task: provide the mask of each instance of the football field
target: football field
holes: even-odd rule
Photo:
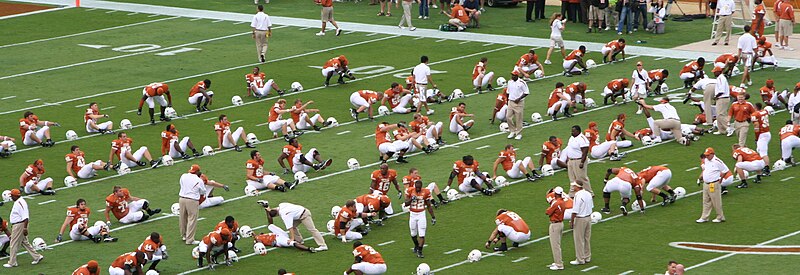
[[[54,196],[28,195],[31,217],[29,238],[42,237],[48,244],[43,262],[32,267],[25,252],[19,258],[20,266],[10,270],[24,274],[67,274],[90,259],[98,260],[103,273],[118,255],[133,251],[152,232],[160,232],[171,256],[157,265],[163,275],[222,272],[273,274],[281,267],[298,274],[340,274],[353,262],[352,243],[342,243],[325,230],[332,208],[369,191],[370,174],[379,167],[374,134],[377,122],[412,121],[411,114],[393,114],[355,122],[349,115],[349,94],[361,89],[384,91],[394,82],[402,83],[422,55],[430,56],[433,80],[446,95],[459,88],[467,94],[463,99],[432,105],[431,121],[442,121],[447,129],[450,109],[463,101],[476,122],[465,142],[445,129],[445,145],[433,153],[411,152],[408,164],[388,163],[402,178],[410,168],[418,168],[424,182],[435,182],[444,189],[454,161],[471,154],[481,165],[481,171],[490,171],[498,153],[509,143],[518,148],[517,157],[531,156],[537,165],[543,142],[553,135],[568,141],[571,126],[597,122],[602,133],[620,112],[629,115],[625,128],[632,132],[648,126],[643,115],[635,115],[637,104],[603,105],[602,89],[611,79],[629,77],[638,60],[648,69],[669,69],[668,96],[686,124],[699,112],[697,106],[681,104],[685,91],[677,74],[688,59],[648,55],[629,55],[625,61],[595,66],[587,76],[563,77],[560,54],[554,53],[553,65],[544,65],[545,77],[531,81],[525,107],[526,124],[522,140],[510,140],[490,120],[498,90],[478,95],[472,91],[471,68],[483,57],[488,58],[488,70],[507,79],[517,59],[533,46],[542,62],[547,49],[539,45],[521,45],[500,40],[490,43],[459,39],[390,34],[349,28],[340,36],[314,36],[319,29],[289,24],[274,26],[266,63],[257,63],[248,22],[154,14],[95,8],[70,8],[0,20],[0,46],[0,134],[17,138],[17,150],[10,158],[0,159],[0,190],[17,188],[20,174],[33,160],[42,159],[58,193]],[[795,166],[777,172],[747,189],[732,189],[722,198],[727,222],[696,224],[701,208],[702,187],[695,183],[700,171],[698,155],[707,147],[715,148],[718,156],[732,169],[731,146],[736,138],[707,134],[687,147],[671,141],[646,146],[635,140],[623,160],[592,159],[588,172],[595,193],[594,212],[603,207],[601,191],[606,168],[625,166],[637,171],[651,165],[665,165],[673,171],[670,187],[685,187],[687,196],[666,207],[650,202],[650,194],[645,195],[648,211],[621,216],[619,193],[612,193],[611,213],[592,227],[592,262],[574,267],[566,263],[575,258],[572,235],[567,226],[561,241],[566,274],[662,274],[669,259],[686,265],[693,273],[714,274],[790,274],[799,252],[800,216],[794,196],[800,174]],[[552,260],[549,243],[545,193],[554,186],[569,187],[566,171],[558,170],[554,175],[532,182],[513,180],[495,196],[469,194],[435,209],[437,224],[428,223],[424,260],[415,256],[409,236],[408,213],[402,211],[394,187],[389,191],[395,213],[381,226],[374,225],[362,242],[373,246],[386,260],[389,274],[410,274],[424,261],[438,274],[545,273]],[[154,157],[160,156],[161,134],[167,123],[150,124],[146,109],[142,116],[135,115],[143,86],[153,82],[168,83],[178,118],[172,121],[182,136],[189,136],[197,149],[218,144],[213,126],[220,114],[227,115],[233,126],[257,134],[266,169],[292,181],[275,161],[286,143],[267,129],[268,110],[278,99],[311,101],[324,117],[336,117],[340,126],[307,132],[298,139],[305,149],[316,148],[334,164],[322,171],[308,173],[308,181],[285,193],[269,191],[254,197],[244,195],[245,164],[250,151],[220,150],[213,155],[175,161],[173,166],[133,168],[130,174],[102,171],[94,179],[80,180],[77,187],[65,188],[65,156],[73,144],[85,151],[87,160],[108,160],[110,144],[116,135],[87,134],[82,117],[90,102],[96,102],[117,128],[121,119],[133,121],[133,128],[125,131],[135,142],[133,147],[147,146]],[[231,191],[216,189],[213,194],[226,198],[224,204],[199,211],[198,238],[230,214],[241,224],[266,233],[267,220],[256,200],[268,200],[272,206],[284,201],[303,205],[311,211],[317,228],[323,231],[330,250],[313,254],[293,249],[270,249],[266,256],[253,254],[252,239],[238,240],[239,262],[210,271],[199,269],[189,247],[180,240],[177,216],[170,213],[170,206],[178,201],[178,178],[196,163],[209,178],[231,186]],[[128,188],[133,196],[148,199],[152,207],[164,210],[143,223],[123,225],[113,219],[112,232],[118,243],[54,242],[64,218],[65,209],[83,197],[93,211],[89,222],[104,220],[104,200],[116,185]],[[546,114],[547,98],[557,82],[569,83],[584,81],[598,106],[555,121],[531,122],[530,113]],[[531,228],[531,240],[502,254],[482,248],[493,228],[496,211],[502,207],[518,213]],[[17,125],[25,110],[34,112],[41,120],[60,122],[51,131],[55,147],[22,146]],[[244,76],[257,66],[286,91],[295,80],[304,86],[302,91],[258,99],[246,96]],[[754,72],[750,103],[760,102],[757,90],[769,77],[781,91],[800,80],[792,67],[766,68]],[[320,69],[326,60],[339,55],[346,55],[356,80],[324,87]],[[209,112],[198,113],[186,100],[190,87],[203,79],[211,79],[214,99]],[[779,130],[789,117],[785,109],[770,117],[773,136],[769,152],[772,163],[780,157]],[[467,262],[467,253],[478,248],[484,256],[477,262]],[[598,48],[589,48],[588,57],[602,64]],[[345,161],[355,157],[362,168],[351,171]],[[0,207],[0,216],[7,220],[11,206]],[[231,101],[232,96],[242,96],[244,104],[236,107]],[[77,131],[78,140],[66,140],[67,130]],[[37,27],[38,21],[54,23],[47,31]],[[756,148],[751,129],[747,147]],[[305,245],[316,246],[311,238],[306,238]],[[647,98],[648,104],[655,104],[659,98]],[[739,83],[739,75],[729,81]]]

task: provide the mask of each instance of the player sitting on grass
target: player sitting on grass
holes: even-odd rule
[[[461,192],[467,193],[477,191],[481,192],[485,195],[490,196],[500,191],[499,189],[495,189],[492,184],[493,180],[485,174],[479,171],[479,165],[470,154],[462,157],[462,160],[456,161],[453,166],[453,168],[448,179],[447,188],[448,190],[454,179],[457,178],[458,188]],[[483,188],[483,183],[486,183],[487,188]]]
[[[261,72],[259,67],[253,67],[253,73],[245,75],[248,93],[248,95],[252,95],[257,98],[261,98],[267,96],[271,90],[275,90],[279,95],[283,95],[284,93],[272,79],[267,80],[265,74]]]
[[[302,130],[313,129],[316,131],[320,131],[321,127],[316,124],[321,123],[322,127],[326,127],[331,126],[332,122],[325,120],[320,113],[319,109],[308,108],[309,105],[315,102],[312,100],[305,103],[301,100],[297,99],[293,108],[292,107],[291,116],[293,121],[298,130]],[[317,113],[312,116],[309,115],[312,113]]]

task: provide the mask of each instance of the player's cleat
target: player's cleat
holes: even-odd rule
[[[282,185],[277,185],[276,187],[275,185],[275,190],[282,191],[280,192],[285,192],[287,191],[285,187]]]
[[[436,207],[438,210],[439,204],[440,203],[436,201],[436,200],[431,200],[431,202],[435,209]]]
[[[201,109],[203,112],[210,111],[206,106],[202,106]]]
[[[670,204],[675,203],[675,202],[677,199],[677,194],[675,195],[673,195],[669,197],[669,200]]]
[[[95,236],[91,238],[93,242],[98,243],[100,243],[103,239],[102,237],[98,235],[99,236]]]
[[[482,192],[484,195],[491,196],[493,195],[493,192],[488,189],[483,189],[479,192]]]
[[[742,182],[742,183],[736,186],[736,187],[741,189],[742,188],[748,188],[748,184],[746,182]]]
[[[239,253],[241,253],[241,250],[235,247],[231,247],[230,250],[231,250],[238,254]]]
[[[357,123],[358,121],[358,114],[357,109],[353,108],[350,109],[351,117],[355,120],[356,120]]]
[[[158,167],[162,162],[160,158],[156,159],[150,161],[151,168],[153,168],[153,169]]]
[[[609,160],[612,161],[620,161],[621,159],[622,158],[617,155],[613,155],[609,157]]]
[[[754,181],[755,183],[760,184],[761,182],[761,177],[762,177],[759,173],[757,176],[756,174],[756,179]]]
[[[526,179],[531,182],[534,182],[539,178],[534,175],[528,175],[530,176],[526,176]]]
[[[269,207],[269,205],[268,201],[264,200],[258,200],[256,203],[260,205],[265,208]]]
[[[609,208],[602,208],[601,211],[604,214],[610,214],[611,212]]]
[[[245,146],[248,148],[255,148],[255,145],[251,144],[253,143],[247,142],[246,141]]]
[[[332,164],[332,159],[328,159],[322,163],[322,166],[320,170],[323,170]]]
[[[492,91],[496,90],[495,89],[491,84],[488,84],[487,89],[487,90]]]
[[[342,30],[340,29],[342,28],[337,28],[336,31],[336,36],[340,36]]]
[[[723,186],[722,189],[721,194],[724,195],[728,193],[727,187]]]
[[[105,236],[102,241],[105,242],[117,242],[118,240],[118,238],[111,237],[109,236]]]
[[[417,251],[416,254],[417,257],[420,258],[424,258],[424,253],[423,255],[422,251]]]
[[[150,122],[151,125],[154,125],[155,124],[155,120],[151,119]]]
[[[112,170],[111,169],[112,164],[110,163],[106,163],[103,167],[104,170],[108,171]]]
[[[405,157],[399,156],[398,157],[396,160],[397,163],[408,163],[408,162]]]
[[[620,206],[620,210],[622,211],[623,216],[627,216],[628,212],[625,206]]]
[[[171,118],[165,117],[166,116],[162,116],[159,118],[161,122],[162,121],[168,122],[171,121]]]
[[[155,214],[157,214],[161,212],[162,210],[159,208],[155,208],[157,209],[150,209],[146,210],[147,214],[151,216]]]
[[[304,134],[304,132],[302,131],[297,130],[292,132],[293,137],[295,137],[295,138],[300,136]]]
[[[240,152],[242,151],[241,147],[237,145],[235,145],[234,148],[235,151]]]
[[[329,86],[329,82],[327,81],[325,81],[324,84],[325,87],[328,87]]]
[[[141,109],[138,109],[137,111],[137,115],[139,115],[139,117],[142,113]]]
[[[139,161],[137,162],[136,162],[138,166],[143,166],[147,165],[147,162],[143,161]]]
[[[321,127],[320,127],[316,125],[312,126],[312,128],[316,131],[321,131]]]
[[[201,157],[199,156],[203,155],[198,152],[194,152],[193,155],[195,157]]]
[[[286,93],[282,90],[277,90],[278,95],[281,96],[285,94]]]
[[[662,202],[661,204],[662,208],[663,206],[667,206],[669,203],[669,199],[665,198]]]

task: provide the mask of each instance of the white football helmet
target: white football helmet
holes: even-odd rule
[[[554,174],[554,170],[552,166],[548,164],[541,166],[541,171],[543,176],[551,176]]]
[[[244,188],[245,195],[250,196],[258,196],[259,192],[255,187],[249,185]]]
[[[158,271],[154,270],[149,270],[144,274],[147,275],[160,275],[160,273]]]
[[[774,162],[772,171],[780,171],[785,169],[786,167],[786,162],[783,160],[778,160]]]
[[[587,68],[594,68],[596,66],[596,62],[592,59],[588,59],[590,60],[587,60],[585,64],[586,64]]]
[[[122,119],[120,123],[120,128],[124,130],[127,130],[132,129],[132,125],[131,121],[127,119]]]
[[[119,175],[123,175],[127,174],[131,172],[131,169],[124,163],[120,163],[120,165],[117,171]]]
[[[259,141],[257,137],[254,133],[248,133],[246,137],[247,141],[251,144],[254,144],[259,142]]]
[[[467,131],[463,131],[463,130],[458,133],[458,137],[460,141],[466,141],[470,139],[469,133]]]
[[[329,220],[326,225],[327,231],[333,234],[335,230],[335,220]]]
[[[174,215],[179,215],[180,213],[180,207],[179,203],[173,203],[171,206],[171,213]]]
[[[12,142],[10,141],[6,141],[10,143],[8,148],[8,152],[12,153],[12,154],[17,150],[17,146]]]
[[[43,238],[38,237],[32,240],[31,244],[35,250],[44,250],[47,246]]]
[[[538,123],[543,121],[542,118],[541,114],[537,112],[535,112],[531,114],[531,119],[534,123]]]
[[[76,132],[72,130],[68,130],[66,133],[66,136],[67,140],[77,140],[78,138],[78,136]]]
[[[240,96],[236,95],[231,98],[232,105],[233,104],[235,106],[240,106],[244,104],[242,98]]]
[[[290,87],[296,91],[303,91],[303,85],[302,87],[301,83],[297,82],[293,82]]]
[[[351,158],[347,161],[347,165],[349,169],[354,170],[359,169],[360,167],[360,165],[356,158]]]
[[[176,118],[178,117],[177,113],[174,108],[170,107],[166,107],[164,111],[164,115],[169,118]]]
[[[508,123],[504,122],[499,125],[500,132],[505,133],[509,132],[509,127]]]
[[[378,109],[378,114],[382,116],[388,116],[390,113],[390,111],[388,107],[381,105]]]
[[[252,237],[254,232],[253,231],[250,226],[245,225],[243,226],[241,226],[238,231],[239,235],[240,236],[244,238],[248,238]]]
[[[167,155],[165,155],[161,157],[162,165],[167,166],[172,166],[174,163],[174,161],[171,156]]]
[[[496,80],[497,85],[498,87],[502,87],[506,86],[507,82],[507,80],[503,77],[498,77]]]
[[[460,99],[465,97],[464,93],[459,89],[454,89],[453,93],[452,94],[452,98],[455,99]]]
[[[449,189],[446,193],[448,200],[453,201],[458,199],[458,194],[459,194],[458,190],[454,189]]]
[[[234,262],[238,262],[239,259],[237,254],[232,250],[228,250],[228,257],[230,261]]]
[[[638,200],[633,200],[631,204],[631,209],[634,211],[638,211],[642,209],[644,209],[639,205]],[[646,201],[645,203],[643,199],[643,202],[645,209],[646,207]]]
[[[535,70],[533,74],[535,78],[540,78],[544,77],[544,73],[540,70]]]
[[[304,183],[309,180],[308,179],[307,175],[304,172],[300,171],[299,171],[294,174],[294,179],[298,181],[300,183]]]
[[[587,98],[585,100],[584,98],[584,103],[587,108],[593,108],[597,107],[597,105],[593,98]]]
[[[431,269],[429,265],[425,263],[422,263],[417,267],[416,271],[416,275],[430,275],[431,273]]]
[[[202,148],[203,155],[207,156],[211,156],[215,154],[214,149],[210,146],[207,145]]]
[[[469,262],[476,262],[480,260],[481,258],[481,253],[479,250],[475,249],[475,250],[470,251],[467,258]]]
[[[649,135],[645,135],[641,137],[641,141],[644,146],[654,145],[653,144],[655,143]]]
[[[64,183],[66,187],[73,187],[77,185],[77,180],[72,176],[68,176],[64,178]]]
[[[199,248],[199,246],[198,248],[197,246],[193,248],[191,253],[193,258],[196,259],[198,259],[200,255]]]
[[[591,221],[591,223],[598,223],[602,218],[602,214],[599,212],[594,212],[590,215]]]
[[[674,193],[675,193],[677,198],[679,199],[684,197],[686,195],[686,191],[685,188],[681,187],[677,187],[674,189]]]
[[[414,106],[418,106],[420,103],[419,97],[415,96],[412,99],[412,105]]]
[[[495,184],[496,182],[497,187],[502,187],[506,186],[507,182],[507,179],[505,177],[501,176],[497,176],[494,180]]]
[[[765,109],[771,117],[772,116],[775,115],[775,111],[773,107],[771,106],[768,106],[764,107],[764,111]]]
[[[12,201],[11,192],[10,190],[4,190],[2,193],[2,198],[3,202],[10,202]]]
[[[669,93],[669,88],[667,84],[666,83],[662,83],[661,87],[660,85],[661,93],[664,94]]]
[[[258,242],[254,244],[253,248],[255,253],[262,256],[267,254],[268,252],[268,251],[264,244],[260,242]]]
[[[335,219],[339,216],[338,215],[342,209],[340,206],[333,206],[331,210],[331,216],[334,220]]]
[[[333,117],[330,117],[326,120],[330,123],[330,127],[338,127],[339,125],[337,120]]]

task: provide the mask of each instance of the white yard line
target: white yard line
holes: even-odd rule
[[[7,96],[0,99],[4,100],[11,99],[13,98],[15,98],[18,96]]]
[[[699,264],[687,267],[685,270],[689,270],[700,267],[719,261],[733,256],[739,254],[738,252],[733,252],[728,254],[711,259],[703,262]],[[764,246],[781,240],[787,238],[800,234],[800,230],[794,232],[786,234],[770,240],[754,245],[757,247]]]
[[[514,263],[516,263],[527,260],[528,259],[530,258],[528,257],[523,257],[519,258],[511,261]]]
[[[55,202],[58,200],[50,200],[46,201],[38,203],[38,205],[48,204],[49,203]]]
[[[126,14],[129,16],[139,14],[138,12],[132,12],[130,13]]]
[[[188,20],[191,21],[196,21],[204,19],[202,18],[201,18],[197,17],[199,18],[195,18]]]
[[[379,34],[377,33],[367,33],[369,34],[364,35],[368,37],[373,36]]]
[[[105,12],[107,14],[109,14],[117,12],[117,10],[110,10]]]
[[[625,165],[629,165],[635,163],[639,162],[637,161],[639,160],[632,160],[624,163]]]
[[[218,119],[218,117],[211,117],[203,119],[203,121],[207,121],[215,119]]]
[[[33,102],[41,100],[40,98],[35,98],[33,99],[27,100],[24,102]]]
[[[792,176],[789,177],[787,177],[783,179],[781,179],[781,182],[783,182],[796,178]]]
[[[463,42],[459,42],[459,44],[464,44],[472,42],[470,41],[461,41]]]
[[[597,268],[600,266],[594,266],[580,270],[583,272],[586,272]]]
[[[438,40],[434,41],[437,43],[446,41],[449,39],[440,39]]]
[[[689,172],[690,171],[696,170],[701,168],[699,167],[695,166],[697,167],[692,167],[685,170],[685,171]]]
[[[392,241],[382,242],[384,243],[379,243],[378,246],[383,246],[394,243],[396,241],[394,240],[390,240]]]
[[[4,16],[0,17],[0,20],[8,19],[13,18],[31,15],[49,12],[58,11],[66,9],[73,8],[72,6],[64,6],[62,7],[55,8],[49,9],[39,10],[28,12],[23,13]]]
[[[474,149],[478,150],[485,149],[485,148],[489,148],[491,146],[489,145],[484,145],[486,146],[481,146]]]
[[[221,20],[215,20],[210,23],[217,23],[225,21],[226,20],[219,19]]]
[[[449,251],[443,253],[445,254],[448,255],[461,251],[463,249],[456,249],[452,250]]]
[[[625,275],[630,274],[634,272],[634,270],[628,270],[628,271],[618,274],[621,275]]]
[[[426,38],[424,37],[417,37],[412,40],[418,40]]]
[[[346,130],[348,131],[343,131],[336,134],[339,135],[350,133],[352,131]]]
[[[793,67],[793,68],[786,69],[785,71],[792,71],[796,69],[797,69],[797,67]]]

